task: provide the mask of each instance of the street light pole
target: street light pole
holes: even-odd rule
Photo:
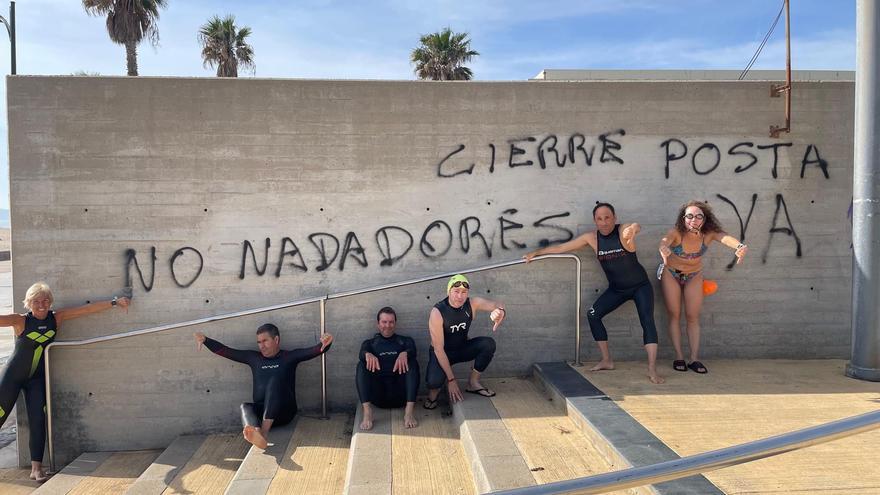
[[[16,75],[16,47],[15,24],[15,0],[11,0],[10,2],[9,17],[9,21],[0,14],[0,22],[6,27],[11,43],[11,74]]]

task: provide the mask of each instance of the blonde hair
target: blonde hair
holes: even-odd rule
[[[36,282],[27,290],[25,298],[23,302],[25,308],[31,311],[31,303],[41,296],[47,297],[51,305],[54,301],[51,289],[49,287],[45,282]]]

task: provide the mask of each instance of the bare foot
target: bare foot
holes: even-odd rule
[[[373,422],[372,411],[371,409],[364,409],[363,414],[363,418],[359,428],[362,430],[371,430],[373,426]]]
[[[414,414],[410,413],[405,413],[404,418],[404,422],[405,428],[414,428],[418,426],[418,423],[414,416]]]
[[[647,375],[652,384],[661,384],[665,383],[665,378],[656,373],[656,371],[650,370],[649,371]]]
[[[37,470],[39,471],[32,471],[30,474],[29,478],[39,483],[43,483],[44,482],[49,478],[42,470]]]
[[[609,360],[602,360],[590,369],[590,371],[611,370],[615,369],[613,361]]]
[[[243,435],[246,440],[253,445],[258,448],[262,449],[266,449],[268,445],[267,441],[260,430],[255,427],[251,426],[245,426],[243,430]]]

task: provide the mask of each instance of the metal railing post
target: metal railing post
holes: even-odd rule
[[[575,357],[574,365],[579,367],[584,366],[580,358],[580,354],[581,342],[580,344],[581,331],[580,327],[581,323],[581,262],[579,258],[575,257],[576,265],[576,283],[575,298],[576,316]]]
[[[327,387],[326,364],[326,353],[321,353],[321,384],[322,406],[322,419],[328,419],[329,417],[327,411]],[[327,297],[321,299],[319,304],[320,308],[320,332],[322,339],[326,332],[326,303]]]
[[[44,357],[45,363],[45,377],[46,399],[46,410],[47,416],[46,421],[48,445],[49,466],[52,473],[56,471],[54,450],[52,418],[52,403],[51,374],[49,354],[53,344],[49,344],[46,348]]]

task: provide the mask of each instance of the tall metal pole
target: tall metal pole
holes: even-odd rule
[[[11,0],[10,3],[9,16],[8,20],[0,14],[0,23],[2,23],[7,30],[10,39],[11,59],[11,74],[16,75],[16,51],[15,28],[15,0]]]
[[[880,9],[874,0],[857,0],[857,33],[856,56],[854,160],[853,185],[853,256],[852,355],[845,372],[847,376],[872,381],[880,381],[880,135],[880,57],[877,47],[880,42]]]
[[[11,49],[11,74],[14,75],[16,74],[16,28],[15,5],[15,0],[11,0],[10,5],[10,27]]]

